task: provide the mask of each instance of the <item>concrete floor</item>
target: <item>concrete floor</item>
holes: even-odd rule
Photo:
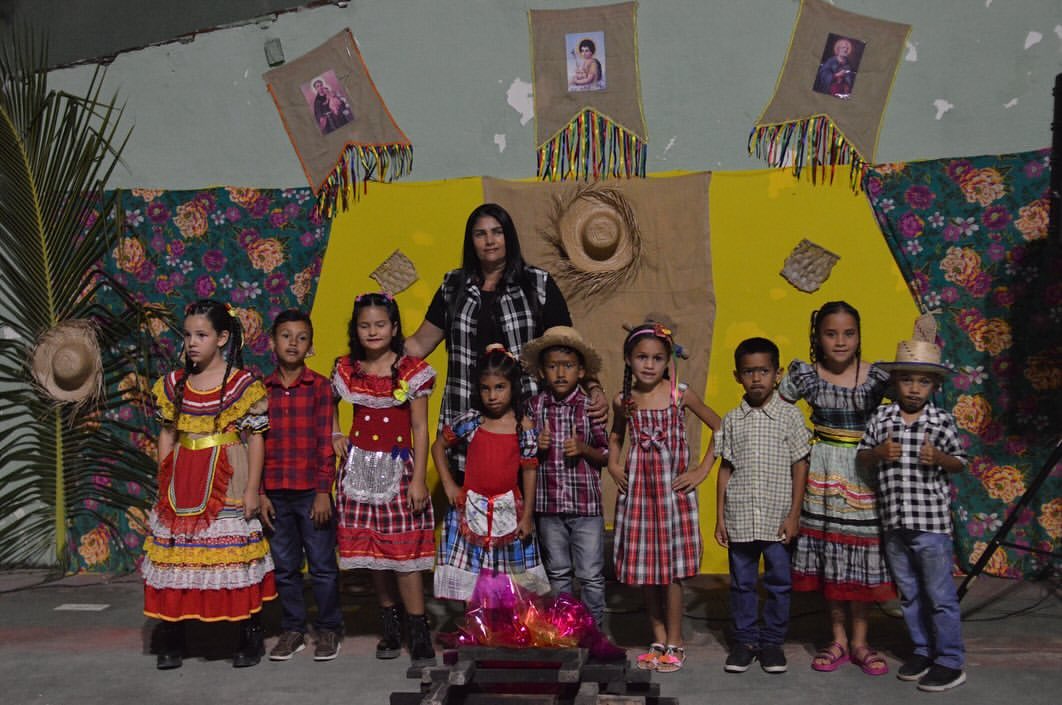
[[[190,656],[180,670],[157,672],[149,647],[153,622],[141,616],[141,584],[135,576],[107,579],[96,576],[73,576],[49,583],[40,571],[0,572],[0,704],[92,705],[134,702],[154,705],[202,703],[351,705],[361,703],[387,703],[392,691],[416,692],[417,682],[406,678],[408,657],[383,662],[374,659],[376,608],[365,582],[356,576],[343,587],[347,635],[337,660],[315,663],[309,648],[287,662],[263,662],[255,668],[235,670],[228,661],[236,632],[226,625],[196,625],[191,631]],[[979,705],[1059,703],[1062,698],[1062,594],[1058,579],[1017,582],[984,577],[974,583],[963,604],[969,682],[943,695],[922,693],[891,675],[874,678],[849,665],[827,675],[808,668],[814,647],[828,639],[824,608],[817,596],[801,595],[794,600],[790,635],[785,648],[791,669],[784,675],[768,675],[755,666],[740,676],[723,673],[728,622],[726,580],[704,575],[690,583],[686,593],[688,662],[679,674],[653,674],[663,696],[677,697],[682,704],[760,705],[764,703],[836,705],[898,703],[910,698]],[[636,655],[649,638],[639,593],[610,583],[608,628],[615,641]],[[876,608],[872,614],[871,642],[886,653],[893,674],[908,647],[902,621]],[[435,602],[429,607],[437,624],[451,627],[458,616]],[[266,608],[267,649],[275,639],[279,613],[275,604]],[[67,604],[81,609],[56,609]]]

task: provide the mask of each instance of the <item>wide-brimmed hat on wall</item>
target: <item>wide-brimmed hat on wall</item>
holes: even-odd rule
[[[602,361],[600,356],[589,343],[584,340],[577,330],[568,326],[555,326],[546,330],[542,336],[531,341],[522,348],[521,355],[525,366],[530,374],[540,374],[540,358],[543,351],[553,347],[566,347],[577,351],[582,358],[585,373],[591,377],[596,376],[600,370]]]
[[[951,368],[941,363],[941,349],[935,342],[937,327],[932,314],[925,314],[916,320],[912,339],[898,342],[895,361],[877,363],[880,368],[890,372],[898,372],[902,371],[938,375],[944,375],[951,372]]]
[[[102,391],[102,361],[94,325],[88,320],[71,319],[58,324],[42,334],[31,353],[30,366],[34,378],[44,392],[58,402],[83,402],[99,396]]]

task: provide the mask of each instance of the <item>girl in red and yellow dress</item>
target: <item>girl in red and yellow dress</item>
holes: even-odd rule
[[[342,463],[337,478],[338,553],[340,569],[370,569],[381,612],[382,638],[376,646],[377,659],[397,658],[401,653],[402,607],[408,620],[410,656],[415,666],[434,664],[435,656],[425,611],[422,571],[431,570],[434,560],[434,517],[426,482],[428,447],[428,398],[434,388],[435,372],[425,361],[403,354],[404,342],[398,305],[388,293],[368,293],[357,296],[348,330],[350,354],[337,359],[331,382],[338,400],[351,403],[354,408],[353,424],[347,434],[340,429],[338,406],[333,425],[333,447]]]
[[[241,622],[240,640],[233,659],[234,668],[256,665],[264,652],[258,614],[264,601],[276,598],[272,562],[259,518],[259,489],[264,453],[263,433],[268,429],[267,390],[241,367],[242,329],[230,306],[205,299],[186,307],[183,327],[185,366],[158,380],[153,389],[162,426],[158,446],[159,459],[158,500],[152,511],[142,570],[145,582],[145,616],[160,619],[157,665],[161,670],[180,667],[184,648],[184,620]]]

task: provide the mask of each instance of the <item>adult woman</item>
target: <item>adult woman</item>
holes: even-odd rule
[[[515,226],[508,212],[497,204],[487,203],[473,210],[466,223],[461,267],[446,274],[429,307],[424,321],[414,334],[406,339],[406,353],[423,359],[445,339],[448,353],[447,374],[440,415],[440,425],[451,423],[469,404],[475,393],[473,371],[479,357],[489,343],[501,342],[512,354],[519,355],[521,348],[549,327],[572,324],[565,299],[551,276],[543,270],[527,264],[523,259]],[[459,482],[464,469],[464,452],[451,450],[449,454],[452,471]],[[591,382],[593,402],[599,413],[606,409],[607,402],[599,386]],[[527,399],[537,391],[535,381],[525,376],[523,394]]]

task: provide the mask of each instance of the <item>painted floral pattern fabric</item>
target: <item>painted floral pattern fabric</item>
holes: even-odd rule
[[[174,312],[179,323],[184,305],[198,298],[214,298],[231,304],[242,322],[245,338],[244,367],[261,376],[271,370],[268,329],[276,314],[291,307],[310,311],[329,234],[329,224],[313,214],[314,199],[309,189],[277,190],[227,187],[192,191],[131,190],[120,193],[123,220],[120,239],[103,264],[106,271],[129,288],[141,303],[158,305]],[[71,547],[66,568],[68,572],[128,572],[139,563],[146,526],[146,515],[141,509],[99,505],[87,507],[99,516],[99,522],[85,516],[68,526]],[[109,420],[129,428],[134,445],[154,456],[157,431],[149,392],[151,381],[175,365],[181,341],[177,333],[158,321],[150,330],[157,368],[143,377],[130,373],[118,384],[125,404],[104,411]],[[149,491],[137,485],[118,489],[131,499],[144,497]],[[105,292],[100,303],[118,308]]]
[[[943,406],[953,413],[962,432],[970,463],[966,472],[952,476],[957,555],[961,569],[971,568],[1046,463],[1062,428],[1062,282],[1062,244],[1057,236],[1049,237],[1049,150],[1024,153],[887,165],[871,169],[864,184],[868,198],[892,252],[922,312],[935,312],[944,357],[953,370],[942,391]],[[1062,551],[1062,473],[1055,469],[1019,514],[1005,541],[1043,551]],[[995,575],[1017,577],[1035,573],[1051,558],[1002,546],[992,556],[984,571]]]

